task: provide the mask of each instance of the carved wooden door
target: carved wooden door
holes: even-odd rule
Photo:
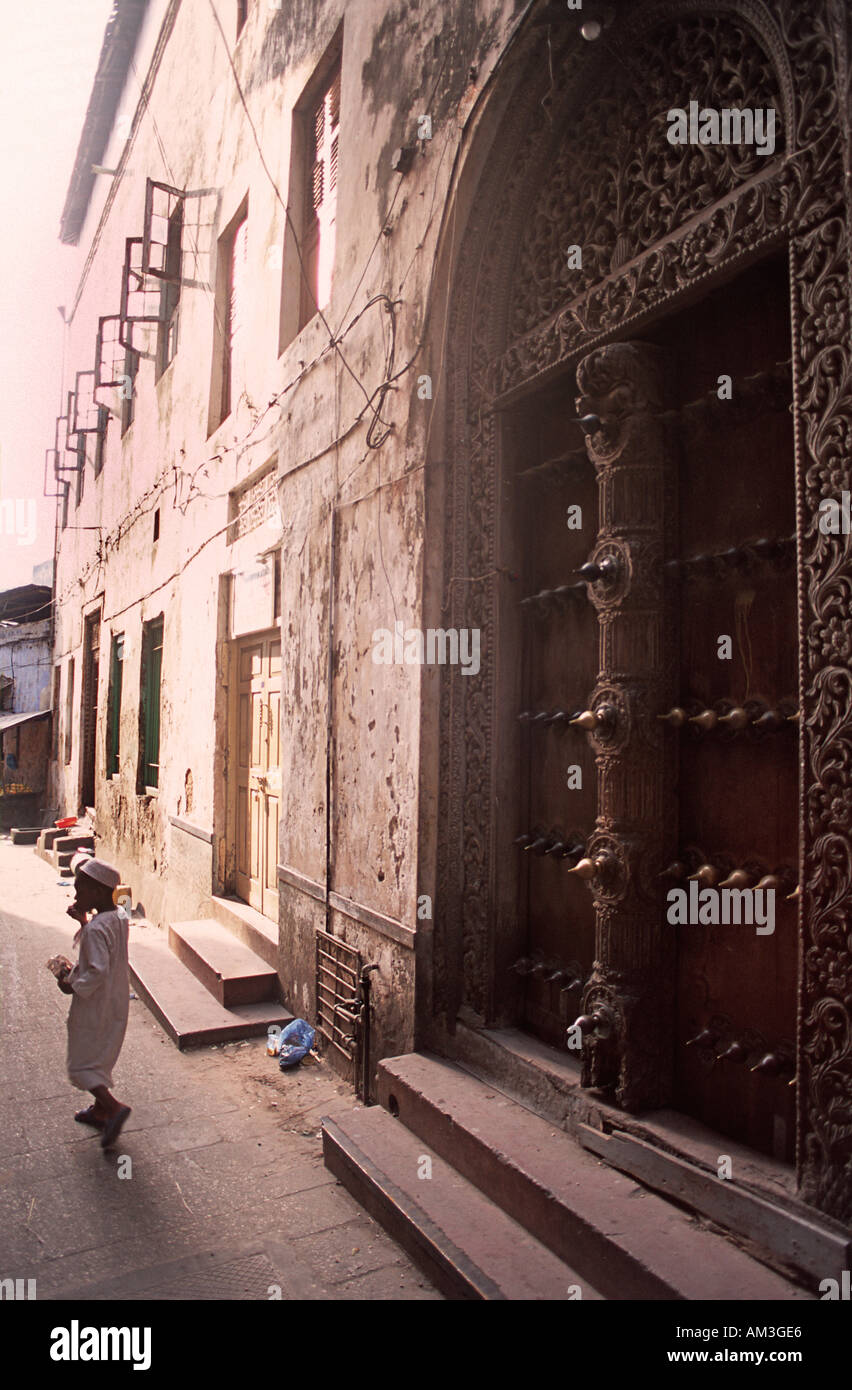
[[[512,967],[523,983],[523,1022],[536,1036],[565,1047],[567,1024],[582,1020],[585,1083],[614,1089],[621,1104],[636,1109],[670,1103],[741,1142],[789,1161],[793,1156],[797,915],[791,895],[797,880],[797,669],[794,474],[788,303],[783,263],[769,262],[647,334],[644,341],[601,350],[579,365],[580,421],[562,390],[515,417],[509,452],[518,462],[512,484],[523,533],[522,742],[524,830],[517,840],[521,912],[527,923],[527,948]]]
[[[677,925],[677,1006],[673,1102],[713,1127],[775,1157],[793,1162],[795,1133],[795,1046],[798,912],[794,894],[798,879],[798,652],[796,598],[796,524],[789,295],[785,260],[761,265],[672,322],[656,337],[670,352],[679,431],[678,546],[667,567],[669,602],[679,641],[677,709],[667,732],[678,747],[678,849],[663,886],[690,890],[690,881],[715,888],[699,910],[700,920]]]

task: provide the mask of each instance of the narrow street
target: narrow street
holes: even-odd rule
[[[0,841],[0,986],[2,993],[0,1084],[0,1278],[36,1279],[38,1299],[283,1299],[287,1300],[440,1299],[440,1295],[377,1224],[359,1208],[322,1164],[320,1117],[355,1108],[354,1095],[322,1060],[282,1074],[261,1039],[180,1053],[139,1000],[132,998],[127,1036],[115,1075],[116,1094],[134,1110],[117,1146],[105,1155],[95,1132],[72,1119],[88,1098],[69,1084],[65,1071],[67,1001],[44,964],[57,951],[73,957],[74,923],[64,914],[73,894],[29,847],[15,847],[5,836]],[[131,934],[155,929],[131,925]]]
[[[721,1362],[817,1366],[842,1323],[821,1305],[852,1298],[852,0],[52,0],[16,10],[0,51],[3,307],[0,384],[0,1301],[32,1301],[19,1344],[57,1365],[101,1360],[216,1374],[286,1372],[293,1342],[321,1376],[338,1349],[302,1319],[285,1344],[251,1328],[269,1302],[351,1301],[360,1347],[368,1301],[515,1304],[572,1302],[571,1371]],[[396,1360],[446,1345],[429,1326],[381,1343]],[[128,1343],[162,1323],[180,1330],[140,1359]],[[239,1304],[211,1324],[209,1302]]]

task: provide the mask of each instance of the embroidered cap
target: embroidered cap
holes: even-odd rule
[[[73,874],[76,874],[77,869],[85,862],[94,857],[94,852],[90,849],[84,848],[76,851],[73,855],[70,862],[70,867]]]
[[[103,861],[93,857],[80,864],[79,871],[112,889],[116,888],[121,883],[121,877],[118,871]]]

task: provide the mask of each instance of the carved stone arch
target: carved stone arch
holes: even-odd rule
[[[636,337],[645,324],[786,243],[791,252],[799,494],[802,739],[802,969],[799,1053],[799,1173],[805,1199],[843,1220],[852,1216],[852,921],[852,720],[847,716],[852,664],[848,609],[852,583],[849,537],[827,543],[816,526],[819,500],[852,488],[848,443],[852,435],[852,373],[849,362],[849,205],[844,201],[850,161],[837,94],[847,88],[841,10],[828,0],[803,6],[798,0],[734,0],[714,6],[695,0],[621,4],[604,42],[628,50],[641,67],[640,47],[661,33],[698,24],[740,26],[766,58],[783,118],[785,154],[688,209],[681,219],[624,246],[610,245],[610,266],[518,333],[512,318],[513,295],[536,194],[553,195],[548,134],[600,86],[600,56],[566,37],[551,36],[554,83],[550,82],[541,30],[523,29],[500,77],[514,91],[474,197],[453,269],[447,326],[447,445],[441,622],[446,627],[482,629],[481,669],[475,677],[448,666],[441,671],[438,764],[438,830],[433,970],[435,1037],[452,1028],[460,1009],[483,1024],[499,1021],[492,979],[500,929],[495,833],[499,757],[498,662],[501,605],[512,579],[501,568],[498,497],[501,472],[500,407],[557,375],[569,377],[581,357],[610,340]],[[560,200],[552,198],[551,219],[559,223]]]

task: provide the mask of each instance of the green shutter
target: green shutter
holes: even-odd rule
[[[119,772],[120,728],[124,647],[124,636],[112,637],[109,688],[107,743],[107,776],[110,777]]]
[[[163,629],[163,619],[158,619],[151,623],[146,632],[145,655],[145,671],[143,697],[143,778],[144,786],[159,787],[160,705]]]

